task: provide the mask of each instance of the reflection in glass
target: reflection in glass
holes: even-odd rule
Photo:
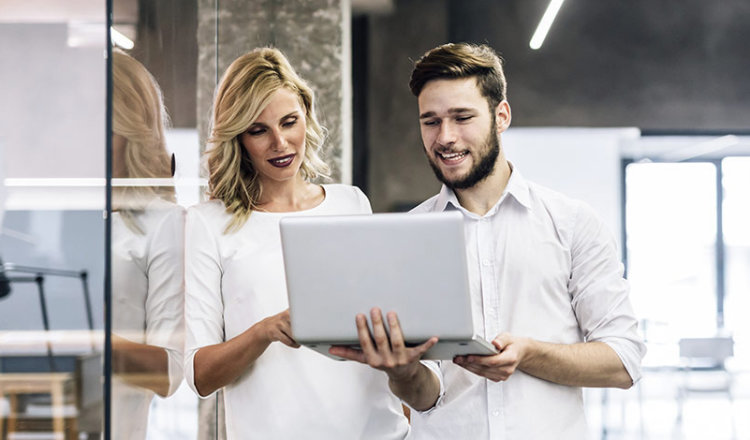
[[[112,439],[142,439],[146,437],[149,407],[154,395],[165,397],[175,392],[182,379],[183,311],[183,209],[175,203],[175,191],[171,180],[173,165],[166,148],[165,129],[167,118],[159,86],[143,65],[125,53],[114,50],[112,64],[113,86],[112,105],[113,117],[112,162],[113,189],[112,194],[112,330]]]

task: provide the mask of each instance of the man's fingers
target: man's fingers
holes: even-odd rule
[[[362,363],[366,363],[365,354],[360,350],[354,349],[350,347],[342,346],[332,346],[329,350],[329,354],[336,356],[349,360],[356,361]]]
[[[436,337],[432,337],[422,344],[418,345],[418,346],[413,348],[414,352],[419,356],[416,357],[420,358],[431,348],[438,342],[438,338]]]
[[[384,325],[382,314],[379,308],[373,308],[371,311],[371,317],[373,338],[379,352],[386,353],[391,350],[389,339],[385,329],[385,323]]]
[[[386,314],[390,330],[390,341],[391,347],[394,352],[399,352],[405,348],[405,344],[402,331],[399,324],[398,318],[395,312],[391,311]]]
[[[372,336],[368,327],[366,317],[362,314],[358,314],[355,319],[357,328],[358,336],[362,350],[363,351],[369,351],[373,350]]]
[[[501,333],[495,337],[492,341],[492,343],[499,352],[502,352],[505,348],[508,345],[512,342],[512,338],[510,334],[506,333]]]

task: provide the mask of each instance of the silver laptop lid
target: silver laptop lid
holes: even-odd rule
[[[407,342],[420,343],[435,335],[446,341],[471,339],[474,334],[466,264],[463,216],[457,211],[445,213],[352,215],[346,216],[294,217],[282,219],[280,225],[293,335],[301,343],[354,343],[358,342],[354,320],[356,313],[368,313],[372,307],[380,307],[384,313],[392,310],[398,313]]]

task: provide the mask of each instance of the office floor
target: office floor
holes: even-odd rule
[[[735,370],[731,403],[726,393],[690,393],[684,401],[682,420],[678,420],[678,389],[684,378],[681,373],[672,369],[649,368],[645,371],[642,380],[630,390],[607,389],[585,389],[587,415],[593,440],[750,440],[750,370]],[[191,391],[184,386],[168,400],[155,399],[149,423],[149,439],[162,440],[196,438],[197,426],[197,401]],[[11,435],[9,440],[38,440],[55,438],[53,434],[29,433],[20,435]],[[709,386],[717,379],[709,374],[701,380]]]
[[[650,369],[645,371],[641,382],[629,390],[586,390],[587,411],[593,439],[622,440],[648,439],[653,440],[741,440],[750,439],[750,379],[750,371],[735,371],[731,403],[728,394],[721,392],[689,392],[684,402],[682,419],[678,419],[678,390],[684,378],[683,373],[673,370]],[[706,385],[711,385],[722,379],[710,373],[700,380]]]

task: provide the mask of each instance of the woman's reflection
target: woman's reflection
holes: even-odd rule
[[[112,171],[113,181],[112,254],[113,346],[112,439],[145,439],[149,406],[154,394],[164,397],[174,393],[182,379],[183,315],[183,244],[184,210],[175,203],[175,191],[171,181],[173,166],[165,144],[166,114],[160,89],[150,73],[137,60],[117,50],[113,54],[113,106]]]

